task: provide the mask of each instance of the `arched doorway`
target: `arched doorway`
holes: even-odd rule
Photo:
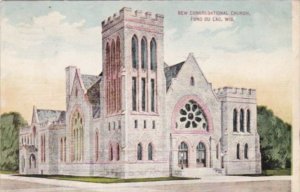
[[[205,145],[201,142],[199,142],[199,144],[197,146],[197,152],[196,157],[197,167],[206,167],[206,149]]]
[[[34,154],[31,154],[29,158],[29,168],[36,168],[36,159]]]
[[[178,148],[178,166],[182,168],[186,167],[184,168],[188,167],[188,147],[186,143],[185,142],[181,142],[181,143]]]

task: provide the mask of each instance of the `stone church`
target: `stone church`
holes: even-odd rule
[[[127,178],[180,176],[189,177],[199,177],[205,175],[261,174],[261,159],[259,137],[257,132],[256,91],[252,89],[227,87],[213,89],[203,73],[193,54],[189,54],[186,60],[173,65],[164,63],[164,16],[160,14],[154,15],[150,12],[134,11],[129,8],[123,8],[116,14],[102,22],[102,64],[103,71],[98,76],[81,74],[80,69],[74,66],[66,67],[66,111],[33,108],[32,121],[30,126],[21,129],[19,139],[20,145],[19,166],[20,174],[43,174],[93,176]]]

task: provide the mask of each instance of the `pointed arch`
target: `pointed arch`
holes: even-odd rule
[[[250,129],[251,125],[251,113],[249,109],[247,109],[247,132],[251,133],[249,132],[251,132],[251,127]]]
[[[108,145],[110,146],[109,149],[109,160],[112,161],[113,159],[113,148],[112,144]]]
[[[136,35],[133,35],[131,43],[132,43],[131,47],[132,51],[132,67],[136,69],[138,66],[138,39]]]
[[[244,132],[245,131],[244,128],[244,109],[240,109],[240,132]]]
[[[248,159],[248,144],[246,142],[244,149],[244,158],[247,159]]]
[[[110,91],[110,83],[111,69],[110,54],[111,54],[110,51],[110,46],[108,42],[106,43],[105,54],[105,63],[106,61],[105,70],[106,75],[105,73],[105,75],[107,83],[106,88],[106,112],[109,113],[110,113],[109,106],[110,94],[109,95]]]
[[[96,131],[95,140],[95,160],[98,161],[99,157],[99,135],[98,131]]]
[[[121,110],[121,73],[120,75],[121,71],[121,63],[120,54],[121,56],[120,40],[119,36],[117,36],[116,45],[116,67],[117,75],[116,96],[117,94],[116,99],[117,105],[116,110],[119,111]]]
[[[157,67],[157,47],[155,38],[152,38],[150,44],[150,66],[151,70],[154,70],[155,71]]]
[[[237,132],[237,124],[238,120],[237,122],[238,115],[238,113],[237,109],[234,109],[233,112],[233,132]]]
[[[201,167],[205,167],[207,166],[206,161],[207,161],[206,152],[206,148],[204,144],[205,143],[199,142],[196,149],[197,149],[197,154],[196,159],[197,165]]]
[[[138,143],[137,148],[137,160],[142,160],[142,156],[143,152],[142,145],[141,143]]]
[[[239,159],[240,159],[240,144],[238,142],[236,149],[236,158]]]
[[[153,148],[152,143],[149,143],[148,146],[148,160],[153,160]]]
[[[119,161],[120,159],[120,147],[118,143],[116,145],[116,160]]]
[[[188,146],[186,142],[182,141],[178,147],[178,166],[182,168],[184,167],[188,167],[188,161],[189,163],[188,154]]]
[[[72,161],[82,161],[83,159],[83,153],[84,145],[83,147],[84,142],[84,138],[83,121],[83,117],[77,108],[73,113],[71,117],[71,157]]]
[[[148,58],[148,54],[147,41],[146,37],[143,37],[141,41],[141,68],[143,69],[147,69]]]

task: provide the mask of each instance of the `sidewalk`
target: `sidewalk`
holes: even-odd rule
[[[234,176],[217,176],[205,177],[200,179],[190,180],[164,181],[147,182],[125,183],[114,183],[110,184],[94,183],[74,181],[70,181],[51,179],[30,177],[16,176],[4,174],[0,174],[0,179],[7,179],[17,181],[22,181],[36,183],[40,184],[44,184],[63,187],[68,187],[80,189],[88,189],[99,188],[104,189],[128,187],[153,186],[159,186],[187,184],[206,183],[231,183],[229,182],[235,183],[242,182],[265,181],[290,181],[292,176],[272,176],[264,177],[266,176],[258,177]]]

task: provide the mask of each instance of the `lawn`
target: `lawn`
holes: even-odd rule
[[[24,175],[22,176],[32,177],[36,177],[52,179],[64,180],[73,181],[89,182],[98,183],[119,183],[138,182],[146,182],[163,181],[182,180],[190,180],[194,178],[176,177],[168,177],[148,178],[139,178],[125,179],[117,178],[97,177],[93,177],[75,176],[55,175]]]
[[[18,174],[18,171],[4,170],[0,170],[0,174]]]
[[[274,169],[272,170],[264,170],[262,171],[262,175],[267,176],[273,176],[278,175],[276,176],[285,175],[291,175],[291,169]]]

